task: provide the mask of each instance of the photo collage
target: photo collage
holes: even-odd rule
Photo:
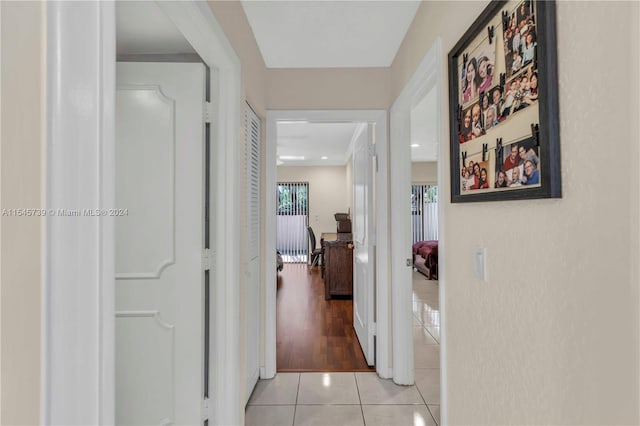
[[[523,139],[524,134],[503,142],[502,159],[497,158],[496,138],[503,138],[499,129],[504,122],[517,119],[518,112],[538,102],[538,84],[535,3],[531,0],[525,0],[520,2],[510,2],[491,22],[492,27],[479,32],[476,38],[468,45],[468,49],[458,59],[459,86],[458,91],[459,112],[458,137],[460,148],[461,192],[483,189],[514,188],[522,186],[539,184],[538,144],[528,143],[524,145],[514,141]],[[489,179],[482,177],[483,166],[477,167],[478,162],[473,160],[482,149],[482,144],[488,144],[493,157],[494,168]],[[509,162],[504,161],[511,156],[511,150],[525,149],[524,157],[519,154]],[[530,159],[528,169],[535,168],[531,174],[526,173],[526,158]],[[466,152],[467,160],[463,160],[462,151]],[[516,172],[512,162],[518,162]],[[488,161],[484,168],[490,171]]]

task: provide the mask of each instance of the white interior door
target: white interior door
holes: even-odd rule
[[[362,130],[354,143],[353,164],[354,199],[353,204],[354,277],[353,294],[353,313],[354,327],[368,365],[374,365],[374,276],[375,264],[374,260],[373,215],[373,190],[372,167],[373,149],[372,138],[374,133],[371,124],[362,124]]]
[[[116,123],[116,206],[127,210],[116,221],[116,424],[201,424],[204,380],[204,267],[203,262],[204,232],[204,127],[205,65],[194,63],[117,63]]]
[[[245,304],[246,372],[245,403],[247,403],[259,377],[260,309],[260,249],[261,245],[260,230],[260,181],[261,169],[260,165],[261,137],[261,125],[260,120],[248,103],[245,107],[245,154],[247,210],[246,221],[245,271],[246,275],[245,286]]]

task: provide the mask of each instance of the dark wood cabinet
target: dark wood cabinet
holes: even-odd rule
[[[348,233],[332,234],[326,233],[322,235],[322,246],[324,251],[323,258],[325,293],[325,299],[330,299],[333,295],[348,296],[352,296],[353,292],[353,249],[352,234]]]

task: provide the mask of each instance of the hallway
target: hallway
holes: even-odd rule
[[[374,425],[413,426],[436,425],[440,423],[440,379],[439,358],[440,314],[438,298],[438,282],[426,280],[421,274],[413,272],[413,312],[414,316],[413,333],[415,361],[415,386],[397,386],[390,380],[381,379],[373,372],[325,373],[278,373],[274,379],[259,381],[247,406],[245,426],[320,425]],[[307,268],[302,264],[300,270]]]
[[[373,371],[367,365],[353,328],[353,303],[351,299],[324,299],[324,284],[318,267],[312,268],[310,274],[306,264],[287,263],[279,274],[277,284],[277,372],[313,372]]]

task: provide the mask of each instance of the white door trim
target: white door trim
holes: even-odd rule
[[[388,153],[387,110],[269,110],[267,114],[267,124],[265,189],[265,226],[264,257],[266,265],[276,265],[276,217],[275,213],[276,193],[276,169],[277,121],[294,121],[306,120],[312,122],[334,122],[338,121],[361,122],[374,122],[376,126],[375,134],[378,169],[376,176],[376,220],[378,225],[375,233],[376,241],[376,319],[377,326],[376,343],[376,370],[379,376],[386,378],[391,377],[391,370],[389,345],[390,317],[388,301],[390,296],[388,256],[388,205],[389,195],[387,161]],[[261,368],[261,378],[272,378],[276,372],[276,276],[271,268],[266,266],[264,279],[265,285],[265,298],[263,307],[264,319],[264,364]]]
[[[432,90],[436,90],[437,111],[445,111],[442,76],[444,72],[441,51],[441,41],[438,37],[392,106],[390,113],[391,126],[390,155],[390,179],[393,190],[391,208],[391,272],[393,285],[392,290],[393,358],[393,378],[395,383],[407,385],[414,383],[414,368],[412,302],[412,281],[406,282],[406,259],[411,259],[410,206],[404,194],[410,194],[410,170],[407,166],[410,162],[411,110]],[[446,413],[445,373],[446,369],[444,319],[444,281],[443,266],[444,220],[443,208],[444,202],[439,201],[439,234],[440,242],[439,293],[441,313],[441,377],[442,412]],[[444,175],[443,150],[448,144],[442,141],[443,113],[436,120],[437,126],[436,132],[439,143],[438,166],[438,181],[443,182]]]
[[[44,204],[48,214],[45,219],[42,318],[43,342],[41,420],[42,424],[114,424],[114,417],[114,221],[112,217],[64,217],[56,210],[97,209],[113,208],[115,179],[114,154],[115,46],[115,11],[113,2],[90,2],[79,4],[68,2],[52,2],[46,4],[47,22],[47,117],[45,169],[46,183]]]
[[[240,320],[240,243],[241,227],[239,215],[240,210],[241,176],[240,136],[242,104],[240,62],[206,2],[195,1],[181,2],[168,2],[158,1],[158,5],[163,9],[205,62],[212,70],[217,69],[218,82],[211,84],[211,98],[216,107],[216,117],[213,121],[211,160],[212,171],[210,184],[212,205],[212,218],[210,232],[212,239],[212,253],[214,260],[211,300],[211,318],[210,384],[209,424],[219,425],[240,424],[244,413],[243,395],[240,388],[244,382],[240,340],[241,335]]]
[[[41,420],[43,424],[114,424],[114,322],[114,222],[112,217],[70,217],[46,216],[45,221],[43,311],[43,372]],[[47,209],[114,208],[115,174],[114,145],[115,60],[115,4],[111,2],[52,2],[47,4],[47,101],[46,184],[45,205]],[[239,164],[241,93],[240,62],[205,1],[157,2],[219,79],[211,84],[211,94],[217,101],[211,156],[213,170],[211,181],[214,219],[211,224],[215,264],[211,307],[212,343],[210,381],[212,385],[209,424],[239,424],[244,413],[241,395],[239,258]]]

